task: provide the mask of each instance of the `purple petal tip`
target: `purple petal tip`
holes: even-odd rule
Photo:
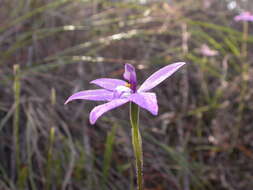
[[[70,97],[64,102],[64,105],[68,104],[71,100]]]
[[[90,117],[89,121],[91,125],[94,125],[96,121],[97,120],[92,120]]]

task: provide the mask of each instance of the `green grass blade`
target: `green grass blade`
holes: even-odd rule
[[[115,138],[117,126],[118,125],[114,124],[111,130],[108,134],[106,140],[105,151],[104,156],[103,167],[102,182],[102,186],[104,190],[108,178],[110,166],[112,158],[113,146],[115,142]]]
[[[13,122],[13,137],[14,147],[15,153],[14,151],[15,159],[15,164],[13,164],[13,169],[16,168],[17,170],[17,175],[19,175],[20,161],[20,156],[19,137],[19,129],[20,111],[20,90],[21,86],[20,77],[20,69],[19,65],[15,64],[13,69],[14,71],[14,82],[13,89],[15,105],[14,119]]]

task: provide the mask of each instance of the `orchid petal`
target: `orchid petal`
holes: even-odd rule
[[[90,122],[92,125],[95,124],[96,120],[102,115],[106,112],[111,110],[124,104],[130,101],[126,98],[122,98],[124,99],[116,99],[104,104],[97,106],[91,110],[93,111],[90,112],[90,116],[89,118]]]
[[[153,115],[157,115],[158,113],[158,107],[156,95],[155,93],[146,93],[142,92],[144,93],[138,93],[132,94],[129,98],[129,100],[135,103],[141,107],[147,110],[153,114]]]
[[[153,88],[162,82],[169,77],[175,72],[182,66],[186,63],[183,62],[179,62],[177,63],[171,64],[162,68],[154,73],[147,79],[144,82],[140,87],[138,90],[138,92],[144,92],[149,90]]]
[[[119,79],[103,78],[99,78],[101,79],[97,79],[90,82],[90,83],[95,84],[105,89],[109,90],[113,90],[118,86],[124,86],[128,83],[127,82]]]
[[[107,90],[101,89],[98,89],[94,90],[88,90],[82,91],[75,93],[69,97],[65,103],[66,104],[71,101],[73,100],[80,99],[86,100],[99,101],[108,101],[112,100],[113,96],[113,92]]]
[[[135,91],[136,90],[137,82],[136,74],[134,66],[133,66],[129,64],[125,64],[125,71],[123,75],[124,78],[131,84],[131,88]]]

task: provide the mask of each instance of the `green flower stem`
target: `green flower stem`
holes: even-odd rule
[[[138,190],[143,190],[143,180],[142,176],[143,162],[142,147],[142,143],[141,136],[139,130],[139,109],[138,105],[134,104],[135,103],[130,103],[130,120],[132,128],[132,141],[135,157],[136,161],[137,177]]]
[[[233,141],[234,147],[237,143],[240,131],[240,129],[243,124],[243,112],[245,108],[245,97],[247,93],[248,89],[249,71],[248,73],[249,67],[249,65],[246,60],[248,52],[247,43],[249,30],[248,21],[244,21],[243,24],[243,38],[241,52],[241,59],[242,63],[241,74],[242,79],[241,77],[240,94],[240,99],[238,109],[238,123],[236,127],[235,126],[234,139],[234,143]]]
[[[243,59],[247,57],[247,47],[248,33],[248,21],[244,21],[243,24],[243,37],[242,48],[241,52],[242,56]]]

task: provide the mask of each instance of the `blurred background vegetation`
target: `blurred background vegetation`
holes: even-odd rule
[[[149,75],[163,66],[178,61],[184,61],[189,64],[154,90],[158,94],[159,108],[159,117],[154,117],[145,111],[141,110],[141,129],[143,137],[145,190],[253,190],[253,87],[253,34],[253,24],[249,22],[248,51],[247,56],[242,56],[241,46],[243,42],[242,23],[233,21],[233,17],[243,11],[253,11],[253,3],[245,0],[180,0],[174,1],[140,0],[0,0],[0,189],[7,190],[73,190],[134,189],[135,183],[134,160],[131,142],[127,105],[106,114],[93,127],[88,123],[89,111],[98,103],[83,101],[76,101],[64,107],[64,102],[68,96],[77,91],[94,88],[88,81],[102,77],[122,78],[124,62],[136,65],[139,81],[143,81]]]

